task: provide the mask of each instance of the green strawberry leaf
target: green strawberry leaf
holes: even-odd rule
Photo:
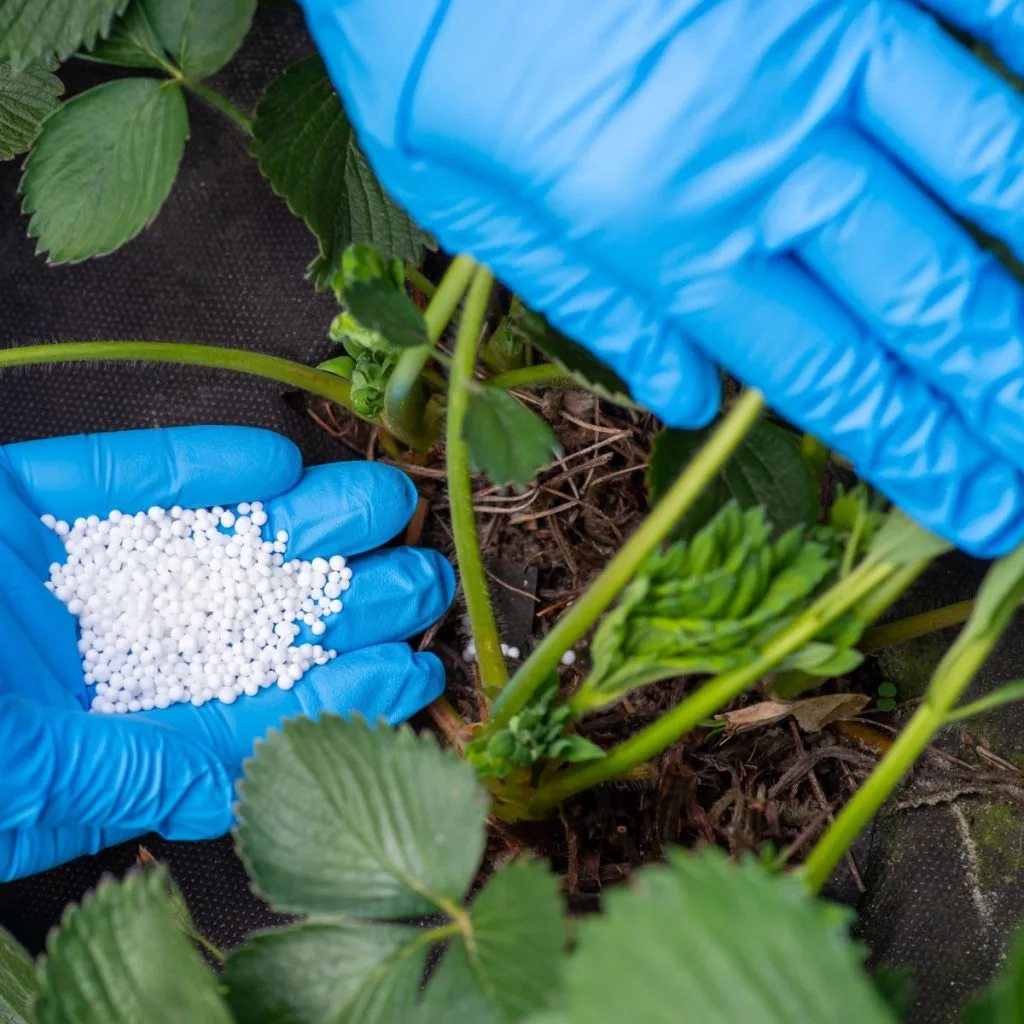
[[[468,447],[470,459],[476,470],[485,472],[491,481],[498,485],[514,484],[524,488],[537,471],[551,461],[552,456],[561,451],[557,438],[547,423],[504,391],[487,388],[481,388],[470,395],[462,436]]]
[[[82,46],[91,47],[99,37],[105,37],[110,30],[114,18],[125,10],[129,0],[0,0],[0,62],[8,62],[20,69],[38,59],[63,61]]]
[[[456,927],[430,929],[338,918],[314,919],[294,927],[256,935],[247,946],[230,954],[225,975],[229,1002],[238,1024],[316,1024],[323,1021],[345,1021],[354,1024],[398,1024],[404,1022],[464,1021],[479,1024],[511,1022],[546,1004],[557,985],[563,957],[564,936],[557,880],[542,864],[522,860],[497,873]],[[447,937],[453,941],[419,1004],[422,973],[429,948]]]
[[[303,718],[287,721],[281,731],[260,744],[240,786],[238,846],[258,890],[280,909],[301,913],[348,914],[393,920],[428,913],[463,898],[478,866],[483,849],[487,802],[470,766],[440,749],[429,734],[418,739],[409,729],[372,728],[363,720],[324,716],[316,722]]]
[[[179,85],[154,78],[131,78],[104,84],[72,98],[48,119],[26,163],[21,185],[24,211],[30,215],[29,234],[38,239],[38,250],[47,252],[52,263],[74,262],[111,252],[143,230],[157,214],[173,183],[188,134],[188,117]]]
[[[309,275],[319,289],[328,289],[341,267],[344,250],[354,242],[370,242],[385,255],[416,263],[423,256],[424,236],[401,209],[387,196],[362,152],[336,92],[319,57],[311,56],[293,65],[269,85],[257,109],[251,150],[275,192],[285,199],[293,213],[303,218],[318,240],[321,253],[310,266]]]
[[[140,1021],[158,1024],[200,1020],[206,1024],[230,1024],[231,1018],[219,995],[216,975],[208,969],[178,924],[169,894],[173,891],[164,869],[132,874],[121,882],[103,881],[95,893],[65,915],[61,929],[48,941],[48,955],[41,968],[42,987],[36,1007],[37,1024],[65,1024],[70,1021],[102,1021],[106,1024],[129,1024]]]
[[[290,928],[256,934],[247,945],[229,954],[224,979],[228,989],[227,999],[237,1024],[302,1024],[327,1021],[348,1021],[354,1024],[394,1024],[411,1019],[428,951],[432,943],[429,932],[419,927],[373,923],[340,918],[331,920],[314,919]]]
[[[168,69],[170,65],[161,40],[150,20],[143,2],[136,0],[113,26],[108,37],[98,43],[91,53],[80,55],[87,59],[123,67]]]
[[[518,342],[529,340],[582,387],[595,393],[600,397],[630,408],[638,408],[625,381],[613,370],[583,346],[553,328],[543,316],[528,308],[515,298],[509,313],[503,320],[495,333],[500,335],[495,347],[510,349]]]
[[[760,420],[754,424],[733,455],[684,516],[677,529],[677,536],[690,537],[704,525],[730,500],[736,500],[742,509],[763,506],[776,532],[780,534],[798,525],[810,526],[818,517],[817,489],[813,474],[802,456],[799,439],[789,431],[767,420]],[[664,429],[655,438],[650,457],[648,484],[651,500],[658,502],[705,443],[714,427],[697,431]]]
[[[257,0],[140,0],[146,11],[150,24],[166,50],[171,55],[186,78],[194,80],[205,78],[220,69],[238,50],[251,24]]]
[[[613,889],[606,896],[604,912],[579,922],[577,948],[566,967],[566,989],[558,1017],[530,1017],[531,1022],[558,1021],[568,1024],[592,1024],[597,1021],[664,1021],[682,1019],[708,1024],[792,1024],[797,1021],[891,1024],[895,1021],[860,966],[858,949],[846,934],[847,913],[811,897],[796,878],[771,874],[752,858],[733,865],[715,848],[695,855],[672,850],[665,867],[646,867],[635,873],[632,886]]]
[[[29,956],[7,932],[0,927],[0,1021],[4,1024],[29,1024],[33,1019],[33,1007],[40,987],[34,964]]]
[[[484,889],[470,909],[468,930],[454,939],[424,997],[420,1019],[424,1021],[462,1021],[482,1024],[520,1021],[531,1012],[544,1008],[558,991],[563,963],[565,935],[557,880],[543,863],[521,859],[498,873]]]
[[[29,149],[37,136],[43,121],[60,106],[59,98],[63,91],[63,85],[44,62],[36,62],[19,71],[14,71],[10,65],[0,63],[0,161],[8,160]]]

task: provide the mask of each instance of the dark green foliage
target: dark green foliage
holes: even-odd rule
[[[30,214],[29,231],[52,262],[74,262],[111,252],[144,229],[157,214],[173,184],[189,130],[188,119],[180,87],[167,79],[135,78],[107,83],[72,98],[48,119],[25,164],[22,186],[24,211]]]
[[[0,1023],[5,1024],[29,1024],[32,1017],[32,1007],[39,990],[39,981],[32,961],[28,955],[4,929],[0,928]]]
[[[524,488],[539,469],[546,465],[560,449],[558,440],[548,424],[506,392],[494,388],[478,387],[471,392],[462,435],[468,447],[470,459],[475,469],[486,473],[493,483],[500,485],[513,484]]]
[[[500,777],[550,761],[579,762],[603,758],[604,754],[601,748],[579,735],[568,731],[572,715],[568,705],[558,703],[559,682],[556,675],[537,695],[531,703],[509,721],[508,725],[494,734],[471,742],[465,750],[466,759],[475,767],[479,777]]]
[[[92,896],[66,914],[60,930],[51,937],[42,971],[42,988],[35,1010],[37,1024],[76,1024],[83,1021],[101,1021],[105,1024],[133,1024],[140,1021],[162,1024],[193,1020],[205,1024],[229,1024],[231,1017],[219,996],[216,976],[208,969],[180,927],[170,897],[173,891],[164,870],[137,872],[119,883],[103,882]]]
[[[317,288],[326,289],[341,268],[343,252],[351,243],[368,242],[386,255],[417,263],[424,250],[424,235],[386,194],[361,150],[320,57],[310,56],[293,65],[269,85],[256,112],[252,152],[276,193],[284,197],[293,213],[303,218],[318,240],[321,252],[308,271]]]
[[[759,420],[748,432],[732,456],[680,521],[676,536],[688,537],[697,532],[729,501],[735,501],[743,510],[762,506],[777,535],[798,526],[811,526],[818,518],[817,485],[812,471],[802,454],[799,437],[768,420]],[[657,435],[652,448],[648,473],[648,486],[652,502],[660,500],[715,430],[713,426],[697,431],[666,429]]]
[[[533,1019],[534,1024],[592,1024],[605,1021],[688,1022],[695,1024],[825,1024],[891,1024],[894,1020],[861,968],[859,950],[848,938],[849,911],[814,900],[796,878],[771,874],[751,858],[731,865],[720,851],[709,848],[696,855],[672,850],[666,866],[641,868],[630,887],[613,890],[607,895],[603,914],[582,920],[578,932],[578,947],[566,970],[566,993],[557,1012]]]
[[[160,69],[169,67],[169,62],[162,42],[147,13],[146,4],[140,0],[136,0],[115,24],[107,38],[99,42],[89,55],[88,59],[123,67]]]
[[[248,31],[256,6],[256,0],[135,0],[143,7],[156,36],[187,80],[199,80],[215,73],[234,55]]]
[[[28,150],[38,134],[42,123],[58,106],[63,86],[44,61],[38,61],[17,72],[8,64],[0,63],[0,161],[7,160]]]
[[[276,905],[314,915],[300,928],[264,934],[230,957],[226,978],[237,1019],[246,1022],[318,1022],[332,1020],[363,1024],[461,1019],[501,1024],[543,1007],[557,988],[564,938],[556,879],[540,864],[520,861],[497,873],[467,912],[462,905],[483,853],[487,803],[470,766],[440,749],[432,738],[327,716],[316,723],[298,719],[261,745],[241,788],[239,846],[260,891]],[[447,938],[453,941],[422,1001],[417,998],[422,968],[429,947]],[[428,913],[444,915],[450,923],[428,930],[390,922]],[[473,1006],[473,1016],[449,1016],[456,1004]]]
[[[91,47],[99,38],[107,35],[116,16],[125,10],[129,0],[0,0],[0,62],[7,62],[20,69],[36,59],[66,59],[82,46]]]

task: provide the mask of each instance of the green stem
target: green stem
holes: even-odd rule
[[[990,630],[963,643],[956,642],[936,670],[924,700],[866,781],[843,808],[813,849],[803,867],[805,881],[812,892],[818,892],[831,875],[846,851],[928,746],[1001,635],[1002,628]]]
[[[479,267],[474,274],[458,329],[449,381],[446,444],[447,467],[451,522],[459,570],[485,695],[491,697],[498,693],[507,682],[507,672],[487,583],[476,526],[468,450],[462,434],[467,413],[476,357],[476,346],[482,330],[494,278],[486,268]]]
[[[416,266],[406,264],[405,271],[407,280],[421,293],[429,300],[433,298],[438,290],[437,286],[426,277]]]
[[[571,384],[571,377],[560,367],[554,364],[538,364],[500,373],[487,378],[484,383],[489,387],[507,390],[544,385]]]
[[[974,606],[974,600],[966,600],[923,613],[880,625],[866,631],[857,646],[864,653],[871,653],[881,649],[902,644],[939,630],[964,623],[969,618]]]
[[[424,314],[427,325],[427,334],[431,344],[436,344],[458,307],[477,269],[477,263],[469,256],[458,256],[449,265]]]
[[[226,954],[217,946],[208,939],[194,927],[191,930],[190,937],[204,949],[220,964],[224,964],[226,960]]]
[[[225,97],[200,81],[182,79],[183,85],[198,97],[233,121],[249,136],[253,136],[253,120]]]
[[[853,611],[855,618],[862,623],[870,623],[875,621],[888,610],[891,606],[917,579],[931,563],[931,559],[924,559],[901,564],[888,580],[873,590]]]
[[[929,744],[934,734],[942,724],[942,716],[930,705],[922,703],[867,781],[857,792],[816,845],[804,865],[803,870],[806,883],[812,892],[818,892],[831,875],[836,866],[856,837],[885,801],[890,793],[899,783],[908,769]]]
[[[324,397],[351,410],[350,386],[348,381],[339,376],[278,357],[239,349],[196,344],[130,341],[91,341],[23,346],[0,349],[0,369],[11,366],[90,361],[142,361],[192,365],[243,372],[271,379]]]
[[[846,578],[838,583],[767,644],[759,657],[743,666],[715,677],[704,684],[694,693],[649,726],[610,751],[604,759],[567,770],[536,792],[527,803],[531,816],[540,816],[579,791],[610,780],[660,754],[684,735],[729,703],[773,669],[778,663],[812,639],[824,628],[889,578],[898,568],[891,564],[865,561]]]
[[[563,654],[585,636],[596,620],[614,601],[622,589],[633,577],[641,564],[664,539],[744,438],[765,407],[763,397],[757,390],[748,390],[742,394],[710,438],[661,500],[597,578],[532,653],[494,704],[487,729],[494,731],[506,725],[511,717],[524,707],[538,688],[556,671]]]

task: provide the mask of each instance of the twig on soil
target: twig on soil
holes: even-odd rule
[[[826,820],[831,824],[835,819],[830,805],[825,795],[813,765],[808,769],[808,778],[816,800],[826,816]],[[860,893],[864,893],[866,890],[857,865],[851,850],[847,849],[844,855],[852,878]],[[790,721],[789,725],[798,751],[802,758],[807,758],[807,752],[802,740],[799,729],[795,722]]]

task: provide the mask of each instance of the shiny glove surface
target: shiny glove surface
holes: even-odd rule
[[[764,392],[771,406],[851,459],[862,475],[928,527],[979,555],[1000,554],[1024,539],[1024,336],[1021,288],[957,221],[959,214],[1024,255],[1024,100],[938,25],[937,14],[991,44],[1016,71],[1024,71],[1024,2],[1016,0],[537,0],[303,0],[307,20],[385,187],[449,250],[474,254],[551,321],[618,370],[638,399],[674,426],[696,427],[712,419],[720,397],[715,363]]]
[[[414,653],[403,641],[438,619],[453,598],[454,576],[448,563],[436,553],[409,548],[376,549],[402,531],[415,508],[416,494],[410,480],[396,469],[368,463],[337,464],[303,470],[298,449],[283,437],[263,430],[231,427],[192,427],[61,438],[0,447],[0,881],[18,877],[153,830],[171,839],[214,838],[231,828],[234,784],[257,739],[289,717],[326,711],[402,722],[443,691],[443,670],[434,656]],[[144,510],[153,505],[201,507],[264,500],[267,539],[283,528],[290,534],[287,558],[346,555],[354,572],[342,613],[325,619],[328,629],[319,642],[338,651],[338,658],[311,670],[289,692],[272,687],[228,705],[218,702],[115,716],[91,714],[77,647],[77,622],[44,586],[50,563],[64,560],[63,543],[38,520],[45,511],[62,518]]]

